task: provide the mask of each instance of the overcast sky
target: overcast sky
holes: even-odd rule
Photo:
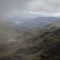
[[[0,18],[6,18],[16,15],[25,15],[32,14],[43,15],[46,16],[44,15],[49,16],[60,16],[60,0],[0,0]]]

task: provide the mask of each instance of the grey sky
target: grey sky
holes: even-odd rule
[[[44,14],[49,15],[60,16],[60,0],[0,0],[0,18],[3,18],[15,15],[24,14],[32,12],[30,13],[35,14],[33,13],[37,14],[35,13],[40,14],[46,15]]]

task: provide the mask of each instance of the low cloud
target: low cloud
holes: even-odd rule
[[[38,13],[38,12],[43,12],[41,14],[43,13],[44,16],[46,14],[46,15],[52,15],[52,14],[56,16],[57,15],[58,16],[59,15],[60,16],[59,12],[60,12],[60,0],[0,0],[0,20],[1,18],[6,18],[10,16],[12,16],[17,14],[17,15],[26,14],[33,11],[33,12],[37,12]],[[55,14],[56,14],[56,15]]]

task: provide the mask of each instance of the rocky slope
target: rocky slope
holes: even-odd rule
[[[4,56],[1,55],[0,58],[0,60],[60,60],[60,28],[54,27],[50,27],[49,29],[50,24],[49,26],[45,26],[48,28],[40,31],[41,30],[37,30],[37,32],[39,34],[34,34],[36,31],[35,30],[31,30],[25,33],[23,34],[25,34],[23,38],[20,39],[20,37],[16,38],[17,40],[18,38],[18,42],[16,43],[14,44],[16,45],[12,44],[11,50],[12,49],[12,50],[10,51],[15,50],[13,53],[11,52],[12,53]],[[20,44],[21,39],[24,41],[21,43]],[[1,49],[5,51],[5,50],[1,48],[0,51]],[[13,50],[12,48],[14,47],[14,48]]]

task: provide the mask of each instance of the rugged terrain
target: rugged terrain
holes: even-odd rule
[[[16,30],[16,26],[12,24],[9,24],[11,23],[7,21],[6,23],[4,20],[3,24],[1,21],[0,24],[0,60],[60,60],[60,24],[59,26],[60,22],[59,24],[57,23],[51,23],[46,26],[43,28],[33,28],[29,27],[28,29],[24,31],[17,29]]]

